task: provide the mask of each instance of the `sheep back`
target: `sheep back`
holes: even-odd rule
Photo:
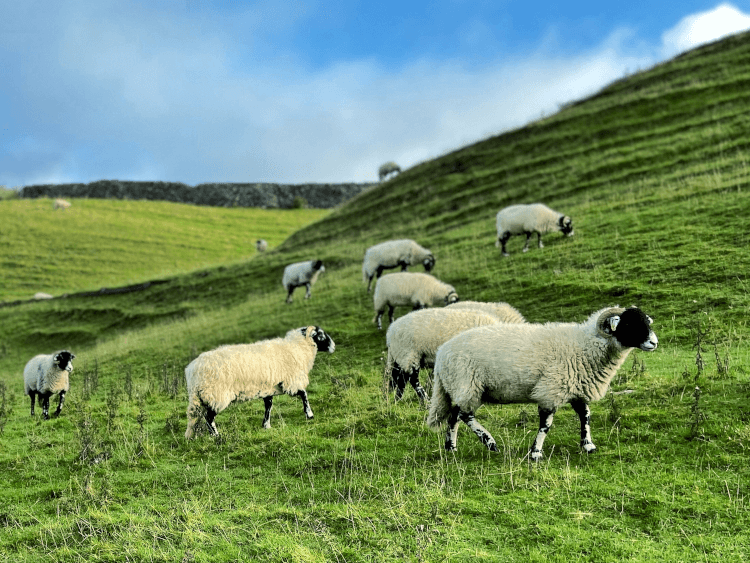
[[[386,269],[394,268],[403,263],[408,265],[421,264],[429,258],[433,257],[433,262],[435,261],[431,251],[423,247],[413,240],[409,239],[401,239],[397,240],[386,241],[373,246],[366,250],[363,263],[363,281],[366,282],[375,275],[379,267]]]
[[[448,309],[466,309],[480,311],[494,316],[502,322],[513,323],[524,323],[527,321],[518,310],[509,304],[504,302],[495,302],[461,301],[448,305]]]
[[[395,306],[423,304],[429,306],[438,306],[445,305],[446,298],[452,293],[456,293],[454,287],[441,281],[429,274],[421,273],[400,272],[384,276],[379,279],[374,292],[374,306],[376,312],[384,309],[386,305]]]

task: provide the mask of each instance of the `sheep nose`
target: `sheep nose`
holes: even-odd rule
[[[656,349],[658,345],[658,339],[656,335],[652,332],[649,336],[649,340],[641,345],[641,349],[645,351],[652,351]]]

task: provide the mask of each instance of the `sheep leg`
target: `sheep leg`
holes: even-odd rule
[[[215,418],[217,414],[215,410],[208,405],[204,405],[205,409],[205,418],[209,431],[214,437],[218,437],[219,433],[215,422]]]
[[[506,249],[506,244],[510,237],[511,236],[509,232],[506,232],[502,234],[502,235],[498,240],[502,247],[502,255],[508,258],[509,254]]]
[[[307,420],[314,418],[314,416],[309,403],[308,396],[305,390],[301,389],[296,394],[296,396],[300,397],[302,401],[303,405],[303,409],[306,416]]]
[[[397,401],[402,398],[406,383],[406,374],[398,364],[399,363],[394,363],[391,373],[391,378],[390,385],[392,389],[395,388],[395,400]]]
[[[541,233],[537,233],[538,239],[538,248],[540,249],[544,247],[543,243],[542,242],[542,235]]]
[[[522,250],[523,253],[528,252],[530,239],[533,233],[531,232],[526,232],[526,241],[524,246]]]
[[[370,293],[371,289],[371,284],[373,277],[374,276],[369,276],[368,278],[367,293]]]
[[[445,441],[445,449],[448,451],[457,451],[457,435],[459,419],[460,408],[458,405],[454,405],[451,409],[448,417]]]
[[[377,312],[376,319],[376,323],[379,330],[382,330],[382,317],[384,313],[384,310],[381,310]]]
[[[529,454],[532,461],[538,461],[542,459],[543,455],[542,448],[546,437],[551,427],[556,409],[545,409],[540,406],[538,409],[540,420],[540,426]]]
[[[288,294],[285,302],[289,304],[293,302],[292,294],[293,294],[295,288],[294,286],[290,286],[287,288]]]
[[[306,288],[306,293],[304,298],[307,299],[309,299],[311,295],[311,284],[312,283],[308,282],[305,284]]]
[[[29,415],[34,416],[35,412],[36,392],[34,391],[30,391],[29,393],[31,401],[31,411]],[[41,398],[40,401],[41,403]]]
[[[482,443],[491,451],[497,452],[498,450],[495,440],[487,430],[478,422],[476,420],[473,413],[464,411],[460,411],[459,415],[459,419],[469,426],[469,427],[479,438]]]
[[[262,426],[265,429],[270,429],[271,427],[270,418],[272,406],[273,398],[272,396],[268,396],[263,398],[265,407],[265,411]]]
[[[405,262],[399,262],[399,264],[401,267],[401,271],[407,271],[408,269],[409,264]]]
[[[394,314],[394,306],[392,305],[387,306],[389,307],[388,311],[389,323],[392,324],[394,319],[393,312]]]
[[[49,419],[49,402],[51,393],[40,393],[40,400],[42,407],[42,411],[44,419],[47,420]]]
[[[424,404],[426,400],[426,392],[420,384],[419,377],[419,367],[415,367],[409,374],[409,381],[416,393],[420,401],[420,403]],[[405,385],[405,380],[402,385],[402,392]]]
[[[578,415],[581,423],[581,438],[580,447],[587,453],[594,453],[597,449],[591,438],[590,425],[590,409],[587,403],[581,399],[574,399],[569,402]]]
[[[64,401],[65,393],[65,391],[61,391],[59,394],[59,402],[56,410],[54,414],[56,417],[60,415]]]

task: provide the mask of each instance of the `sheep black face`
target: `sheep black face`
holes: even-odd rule
[[[652,319],[637,307],[632,307],[625,310],[618,316],[610,317],[605,324],[605,331],[614,336],[623,347],[629,347],[638,348],[645,351],[652,351],[656,349],[658,344],[658,338],[650,327]]]
[[[423,265],[426,272],[430,272],[433,268],[435,264],[435,260],[434,256],[430,255],[423,261]]]
[[[73,368],[72,361],[75,357],[75,355],[65,349],[54,356],[53,360],[60,370],[65,370],[72,373]]]
[[[572,236],[574,233],[574,231],[571,218],[567,216],[564,216],[559,218],[559,227],[561,232],[566,236]]]
[[[312,267],[314,271],[321,270],[325,271],[323,264],[321,260],[317,260],[313,263]]]
[[[302,333],[310,336],[317,346],[318,351],[325,351],[331,353],[335,352],[335,344],[331,337],[321,328],[317,326],[315,326],[310,334],[306,333],[307,328],[300,329]]]

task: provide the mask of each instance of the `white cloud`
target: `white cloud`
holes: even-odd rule
[[[663,45],[662,56],[667,58],[706,43],[720,39],[729,35],[750,29],[750,15],[745,14],[729,3],[722,3],[712,10],[689,15],[684,18],[674,27],[665,32],[662,36]]]

